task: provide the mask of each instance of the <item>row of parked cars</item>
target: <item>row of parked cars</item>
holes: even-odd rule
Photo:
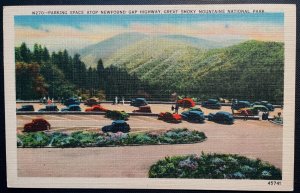
[[[210,121],[213,121],[218,123],[229,124],[233,124],[234,122],[234,118],[232,114],[227,112],[221,111],[220,111],[216,113],[211,113],[206,117],[201,109],[196,107],[192,107],[185,111],[180,114],[167,112],[163,112],[159,114],[158,119],[168,122],[175,123],[179,123],[183,120],[190,122],[202,123],[204,122],[206,118]]]
[[[24,126],[23,131],[26,132],[34,132],[41,131],[50,130],[51,126],[49,122],[46,120],[42,118],[36,118],[38,119],[33,119],[30,123],[26,123]],[[120,131],[125,133],[130,131],[130,127],[128,123],[127,124],[125,120],[114,120],[111,125],[104,126],[101,130],[104,132],[116,132]]]

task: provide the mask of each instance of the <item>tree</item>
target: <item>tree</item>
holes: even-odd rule
[[[39,64],[41,64],[42,60],[43,52],[43,50],[41,46],[42,45],[34,44],[33,56],[33,60]]]
[[[48,49],[45,47],[44,46],[42,53],[42,61],[44,62],[48,62],[50,59],[50,55]]]
[[[40,68],[39,64],[35,63],[30,63],[30,64],[22,62],[17,62],[16,65],[16,90],[17,98],[20,99],[34,99],[39,98],[46,95],[47,93],[47,85],[44,79],[41,75],[40,72]]]
[[[32,62],[31,61],[32,59],[30,49],[28,49],[26,43],[23,42],[20,47],[20,49],[19,53],[21,61],[25,62],[26,63]]]

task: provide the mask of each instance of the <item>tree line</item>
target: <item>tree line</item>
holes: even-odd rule
[[[105,68],[101,59],[99,59],[96,68],[88,67],[81,61],[79,53],[71,57],[66,49],[62,51],[54,52],[50,54],[48,49],[38,44],[34,44],[32,52],[27,46],[26,43],[22,43],[19,47],[15,47],[16,75],[16,95],[17,99],[28,100],[38,99],[43,97],[58,98],[65,98],[77,96],[80,96],[84,98],[97,97],[109,100],[113,99],[116,96],[129,98],[139,96],[139,89],[143,83],[134,75],[129,75],[126,70],[112,66]]]

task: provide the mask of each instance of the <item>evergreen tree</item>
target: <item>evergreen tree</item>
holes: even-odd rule
[[[26,63],[32,62],[31,61],[32,59],[30,49],[28,48],[27,47],[26,43],[23,42],[20,47],[20,49],[19,53],[21,61],[25,62]]]

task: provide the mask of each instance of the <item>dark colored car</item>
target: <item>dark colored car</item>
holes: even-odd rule
[[[56,112],[54,111],[59,111],[59,110],[56,105],[46,105],[45,108],[40,109],[37,111],[42,112],[48,112],[46,111],[54,112],[52,111]]]
[[[117,121],[113,121],[111,125],[109,125],[102,127],[102,131],[105,132],[114,132],[112,133],[121,132],[126,133],[130,131],[130,127],[128,123],[127,123],[123,120],[115,120]]]
[[[78,99],[74,98],[70,98],[66,100],[65,99],[64,104],[65,106],[76,105],[80,105],[80,101]]]
[[[232,114],[227,112],[219,111],[221,112],[214,113],[216,114],[211,113],[208,115],[208,119],[209,121],[213,121],[219,123],[229,124],[233,124],[234,120],[234,118]]]
[[[105,116],[112,119],[119,120],[128,120],[129,116],[129,114],[124,111],[112,110],[108,110],[107,109],[106,114]]]
[[[181,115],[177,114],[173,113],[175,114],[173,114],[169,112],[162,112],[158,115],[158,119],[161,120],[168,122],[174,123],[178,123],[182,122],[182,118]]]
[[[33,105],[22,105],[21,108],[18,108],[17,111],[34,111],[34,109]]]
[[[71,105],[62,109],[60,110],[63,111],[81,111],[81,109],[79,105]]]
[[[84,103],[84,105],[91,106],[97,105],[101,103],[100,102],[98,99],[90,98],[91,99],[87,99]]]
[[[181,113],[181,115],[182,119],[187,121],[194,122],[204,122],[205,118],[204,113],[199,111],[195,111],[191,110],[193,111],[186,111]]]
[[[251,103],[247,101],[236,101],[232,103],[231,108],[234,110],[238,110],[242,108],[246,108],[251,106]]]
[[[252,105],[252,106],[257,105],[262,105],[268,108],[269,111],[274,111],[274,108],[272,104],[267,101],[260,101],[258,102],[254,102]]]
[[[221,109],[221,106],[218,100],[214,99],[208,99],[207,101],[203,101],[201,105],[203,105],[201,106],[207,108],[212,109]]]
[[[186,108],[194,107],[196,105],[193,99],[189,98],[182,98],[184,99],[177,100],[177,104],[179,107]]]
[[[138,112],[147,113],[151,113],[152,112],[150,106],[140,106],[138,110],[134,110],[133,112]]]
[[[135,98],[137,99],[132,99],[130,103],[131,106],[137,107],[144,106],[148,105],[148,104],[145,98]]]
[[[24,125],[24,130],[22,131],[27,132],[31,132],[40,131],[49,130],[51,126],[49,122],[48,123],[45,119],[39,118],[37,119],[33,119],[31,123],[28,123]]]

